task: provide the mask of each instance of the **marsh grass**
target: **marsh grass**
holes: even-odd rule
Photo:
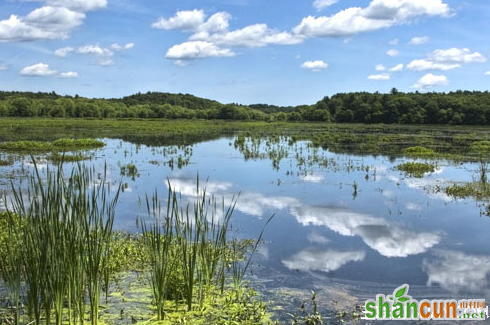
[[[417,178],[421,178],[427,173],[431,173],[435,172],[436,165],[429,163],[410,162],[406,162],[397,166],[397,170],[402,171],[406,174]]]
[[[60,325],[65,321],[71,324],[82,324],[85,319],[85,306],[87,300],[90,307],[90,319],[92,324],[98,324],[100,291],[102,284],[102,275],[109,259],[109,242],[111,238],[115,207],[119,194],[119,188],[113,194],[105,181],[105,175],[96,183],[95,170],[79,165],[74,168],[68,178],[64,176],[62,165],[58,166],[55,171],[47,170],[45,175],[41,175],[34,160],[35,173],[28,178],[27,190],[16,189],[12,184],[13,197],[10,210],[6,213],[9,217],[9,240],[19,242],[18,246],[10,245],[19,251],[2,254],[2,266],[6,260],[9,269],[2,268],[1,277],[12,290],[11,300],[18,304],[19,300],[26,301],[28,319],[36,324],[41,324],[42,319],[47,324],[52,324],[52,315],[55,324]],[[19,283],[22,283],[22,289],[18,290]],[[19,220],[15,224],[13,215]],[[19,260],[13,260],[15,255]]]
[[[132,180],[135,180],[139,175],[137,166],[131,163],[128,164],[120,166],[120,175],[123,176],[131,177]]]
[[[490,197],[490,184],[486,183],[476,182],[469,182],[471,183],[454,184],[450,186],[445,188],[445,193],[450,196],[457,198],[465,198],[472,197],[478,200],[488,200]]]
[[[34,141],[21,141],[5,142],[0,144],[0,150],[17,153],[37,153],[56,152],[73,151],[94,149],[104,147],[105,144],[101,141],[93,139],[60,139],[52,142]]]

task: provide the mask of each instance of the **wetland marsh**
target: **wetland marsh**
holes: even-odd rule
[[[81,165],[91,171],[94,183],[113,188],[106,204],[118,193],[117,204],[103,213],[113,213],[111,231],[120,235],[120,250],[113,249],[115,264],[110,279],[103,283],[103,274],[92,277],[101,281],[100,309],[91,312],[100,315],[102,323],[148,323],[167,315],[167,322],[190,321],[195,316],[213,323],[231,324],[232,314],[245,324],[266,324],[271,320],[287,324],[294,322],[294,314],[314,320],[321,313],[324,323],[362,323],[358,318],[363,300],[408,283],[413,297],[464,298],[481,297],[488,288],[490,269],[490,249],[488,245],[490,187],[486,178],[490,132],[487,128],[344,124],[182,121],[0,119],[0,185],[2,209],[15,207],[19,199],[12,188],[27,191],[35,174],[34,158],[41,179],[55,181],[60,169],[68,176]],[[206,279],[203,264],[198,277],[192,270],[181,269],[174,275],[157,257],[188,256],[186,265],[192,265],[193,250],[200,245],[183,245],[196,239],[191,234],[186,238],[184,228],[167,229],[166,237],[176,233],[187,240],[167,246],[163,242],[143,240],[144,234],[166,229],[164,224],[152,229],[152,212],[165,211],[175,195],[184,211],[187,203],[202,216],[212,213],[215,227],[199,230],[215,239],[213,249],[202,249],[203,261],[213,261],[213,252],[226,252],[216,257],[216,264],[207,268],[213,275]],[[181,284],[178,296],[163,294],[150,272],[168,273],[168,281]],[[0,317],[11,320],[10,308],[12,300],[2,286]],[[229,257],[230,244],[246,241],[240,258]],[[253,257],[243,276],[243,286],[239,292],[235,281],[253,251]],[[218,208],[199,206],[195,202],[212,202],[213,197]],[[223,310],[215,319],[209,318],[212,308]],[[197,178],[207,197],[205,201],[196,184]],[[214,236],[226,228],[226,240]],[[86,144],[75,151],[70,143]],[[271,214],[275,216],[261,234]],[[144,254],[141,247],[155,247]],[[57,170],[56,163],[63,160],[63,165]],[[297,319],[298,324],[306,323],[306,319]],[[67,307],[61,303],[61,315]],[[300,307],[305,302],[306,315]],[[150,238],[161,238],[162,232]],[[226,289],[222,295],[219,283]],[[84,178],[84,171],[75,177]]]

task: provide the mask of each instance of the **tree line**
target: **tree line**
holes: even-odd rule
[[[0,92],[0,116],[33,117],[116,118],[214,119],[276,121],[319,121],[337,123],[375,123],[398,124],[443,124],[466,125],[490,125],[490,92],[460,91],[445,93],[405,93],[393,88],[389,94],[361,92],[336,94],[330,97],[326,96],[315,104],[284,107],[264,104],[242,105],[234,103],[225,104],[187,94],[175,94],[152,92],[144,94],[140,93],[117,99],[91,99],[78,96],[61,96],[55,93],[9,92]]]

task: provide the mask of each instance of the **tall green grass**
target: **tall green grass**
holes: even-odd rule
[[[19,252],[5,256],[17,256],[21,262],[7,259],[8,270],[2,269],[1,276],[17,299],[22,299],[26,301],[29,319],[36,324],[52,324],[53,315],[55,324],[60,325],[66,320],[69,324],[83,324],[85,316],[85,303],[89,303],[91,324],[97,324],[99,315],[99,301],[104,269],[108,265],[110,243],[115,209],[119,194],[119,187],[113,194],[105,181],[105,175],[97,183],[95,170],[79,165],[73,169],[69,176],[65,177],[62,166],[53,171],[49,169],[42,176],[35,164],[35,173],[29,177],[26,191],[12,185],[13,195],[9,212],[12,235],[9,236],[19,244],[14,246]],[[17,290],[21,278],[25,293]],[[14,224],[16,217],[18,222]]]

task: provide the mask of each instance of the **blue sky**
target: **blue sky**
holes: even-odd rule
[[[59,93],[92,97],[119,97],[137,92],[156,91],[192,94],[225,102],[252,103],[265,103],[281,105],[312,104],[326,95],[355,91],[388,92],[393,86],[403,91],[487,90],[490,83],[490,18],[490,2],[479,0],[468,1],[446,0],[286,0],[282,1],[260,0],[205,1],[119,0],[0,0],[0,90],[55,91]]]

